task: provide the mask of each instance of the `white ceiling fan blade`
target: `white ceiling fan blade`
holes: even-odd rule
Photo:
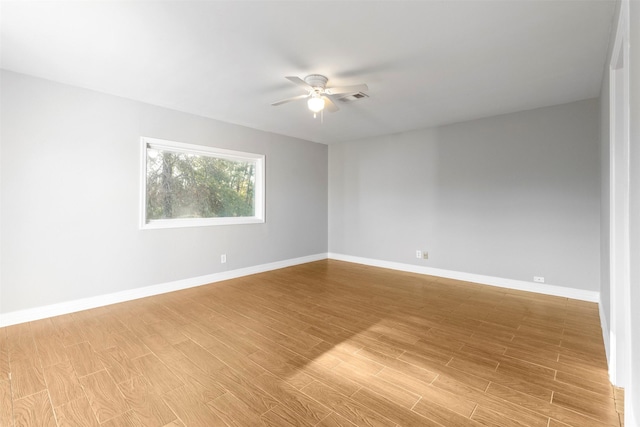
[[[331,113],[338,111],[339,109],[335,103],[328,97],[327,96],[323,96],[322,99],[324,100],[325,104],[325,109],[329,112],[333,112]]]
[[[309,97],[309,94],[303,94],[305,95],[300,95],[282,100],[275,102],[271,104],[273,106],[277,106],[286,103],[302,99]]]
[[[360,84],[358,85],[326,88],[324,93],[329,95],[346,94],[362,92],[368,90],[368,86],[365,84]]]
[[[313,88],[303,80],[298,77],[294,76],[286,76],[288,77],[284,77],[293,83],[302,87],[303,87],[308,90],[313,90]]]

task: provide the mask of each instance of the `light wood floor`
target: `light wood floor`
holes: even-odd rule
[[[5,426],[325,426],[519,426],[560,427],[619,426],[620,395],[609,384],[596,304],[386,270],[335,261],[322,261],[206,286],[0,329],[0,425]]]

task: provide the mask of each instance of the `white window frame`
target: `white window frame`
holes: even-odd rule
[[[231,150],[146,137],[141,137],[141,156],[140,229],[155,229],[223,225],[265,223],[265,155]],[[255,163],[254,204],[255,215],[248,217],[184,218],[151,220],[147,222],[146,202],[147,194],[147,148],[149,148],[180,153],[185,153],[237,161],[249,161]]]

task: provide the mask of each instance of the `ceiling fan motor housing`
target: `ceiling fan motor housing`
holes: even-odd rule
[[[328,81],[328,78],[322,75],[316,74],[312,74],[305,77],[304,80],[308,85],[314,88],[319,88],[324,90]]]

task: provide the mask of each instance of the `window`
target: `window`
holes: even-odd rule
[[[142,141],[142,228],[163,228],[193,226],[233,224],[264,223],[264,155],[241,152],[143,137]]]

